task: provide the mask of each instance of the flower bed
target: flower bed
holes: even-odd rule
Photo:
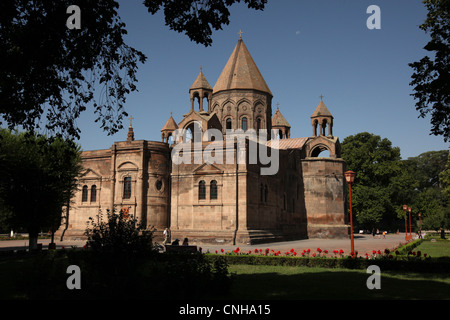
[[[217,250],[213,253],[207,252],[207,254],[212,260],[216,257],[225,257],[229,264],[270,265],[295,266],[300,266],[359,269],[366,268],[370,265],[376,265],[385,270],[405,270],[421,272],[448,272],[450,269],[450,259],[444,258],[431,258],[428,254],[413,250],[424,240],[421,239],[404,244],[400,244],[396,249],[374,250],[359,256],[357,251],[354,256],[341,249],[329,250],[320,248],[312,249],[305,249],[298,253],[294,248],[287,251],[283,251],[266,248],[267,249],[255,249],[247,251],[243,251],[238,247],[233,250]]]

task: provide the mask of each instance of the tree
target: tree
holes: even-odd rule
[[[40,231],[44,230],[53,232],[60,226],[63,206],[67,206],[76,189],[77,183],[76,179],[81,171],[81,163],[80,148],[71,140],[64,140],[60,138],[48,138],[44,136],[35,136],[28,133],[14,134],[4,129],[0,131],[0,205],[4,223],[13,228],[23,228],[28,231],[30,240],[30,249],[35,249],[37,245],[37,238]]]
[[[229,19],[230,13],[228,8],[235,3],[240,3],[242,0],[211,0],[207,1],[199,0],[189,0],[185,1],[169,0],[145,0],[144,5],[148,8],[148,12],[154,14],[159,11],[162,6],[164,12],[166,25],[172,30],[179,32],[185,32],[188,37],[193,41],[208,46],[212,44],[212,28],[215,30],[221,30],[223,24],[229,24]],[[267,0],[244,0],[248,7],[257,10],[263,10]]]
[[[123,108],[128,93],[136,90],[136,75],[138,62],[144,62],[146,58],[142,53],[126,44],[122,36],[126,34],[125,25],[117,14],[118,3],[111,0],[79,0],[75,1],[63,0],[37,1],[33,0],[8,0],[0,2],[0,37],[1,41],[0,58],[2,69],[0,76],[0,113],[11,130],[20,124],[25,130],[32,132],[44,126],[48,130],[74,137],[79,137],[76,120],[91,101],[103,129],[112,134],[122,128],[121,121],[127,115]],[[80,29],[69,29],[65,23],[69,16],[66,12],[69,5],[78,5],[81,11],[81,22]],[[99,97],[94,97],[94,89],[98,84],[103,89]]]
[[[442,185],[441,173],[445,170],[449,155],[449,150],[443,150],[439,151],[431,151],[425,152],[416,157],[412,157],[407,160],[414,162],[414,173],[415,177],[419,184],[418,186],[418,190],[422,191],[428,188],[433,187],[441,187]]]
[[[442,227],[450,227],[450,219],[449,214],[450,212],[448,192],[448,176],[449,150],[442,150],[440,151],[431,151],[423,153],[416,157],[407,159],[414,164],[414,176],[417,183],[417,187],[414,191],[414,195],[410,201],[404,203],[409,203],[415,214],[411,217],[414,222],[418,219],[417,214],[420,212],[422,216],[422,229],[438,230]]]
[[[434,55],[434,59],[426,56],[419,61],[409,64],[414,70],[410,84],[414,89],[413,97],[417,100],[415,109],[419,111],[421,118],[431,113],[431,134],[436,135],[442,135],[446,143],[450,138],[450,87],[449,83],[450,77],[450,0],[423,0],[428,11],[427,18],[420,28],[426,32],[430,32],[431,39],[424,48]]]
[[[377,228],[381,223],[386,227],[392,224],[395,219],[395,204],[392,196],[394,189],[392,182],[394,178],[400,173],[400,149],[397,147],[392,147],[392,144],[387,138],[381,139],[381,137],[367,132],[363,132],[355,135],[346,137],[342,143],[342,156],[347,165],[347,169],[356,172],[356,177],[355,182],[352,186],[352,201],[357,222],[360,226],[368,229]]]
[[[136,90],[138,64],[145,62],[147,58],[143,53],[126,44],[123,38],[127,31],[117,12],[119,5],[115,0],[48,0],[44,1],[28,0],[0,0],[0,60],[3,68],[0,74],[0,124],[6,124],[11,130],[19,126],[30,132],[45,130],[50,133],[79,138],[80,131],[76,121],[91,104],[97,117],[95,121],[101,123],[101,128],[110,135],[123,128],[122,121],[127,115],[124,106],[128,94]],[[179,32],[185,31],[191,40],[207,45],[211,44],[211,27],[216,30],[229,23],[229,13],[227,7],[240,0],[181,1],[169,0],[144,1],[144,4],[153,15],[163,6],[167,24],[173,29]],[[73,4],[80,8],[80,29],[69,29],[66,23],[70,16],[66,11]],[[262,10],[267,0],[243,0],[251,8]]]

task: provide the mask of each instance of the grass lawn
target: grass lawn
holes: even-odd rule
[[[317,300],[322,299],[362,299],[366,300],[377,299],[431,299],[435,300],[450,299],[450,269],[447,274],[402,272],[385,271],[381,270],[381,289],[368,289],[366,284],[368,279],[372,274],[362,270],[299,267],[252,265],[230,265],[229,269],[234,275],[231,297],[235,299],[300,299],[304,300],[311,299]],[[450,241],[424,241],[412,251],[420,251],[436,258],[450,256]]]
[[[421,251],[422,254],[426,253],[432,257],[441,257],[445,256],[450,257],[450,240],[438,240],[435,242],[427,241],[423,241],[419,246],[414,249],[414,251]]]
[[[385,271],[381,269],[381,289],[368,289],[366,281],[374,275],[363,270],[293,266],[241,265],[230,264],[229,271],[234,277],[230,291],[227,295],[219,297],[211,296],[211,299],[242,300],[373,300],[381,299],[386,300],[408,300],[413,299],[450,300],[450,269],[445,273],[421,273]],[[64,258],[57,258],[51,262],[45,259],[25,259],[0,259],[0,299],[33,299],[39,297],[53,299],[58,298],[60,293],[67,291],[65,284],[68,276],[65,270],[67,262]],[[423,241],[414,251],[420,251],[436,258],[450,255],[450,241]],[[372,264],[377,265],[375,259]]]
[[[325,299],[331,300],[336,299],[362,299],[366,300],[375,299],[450,299],[450,274],[425,274],[407,273],[381,272],[381,289],[368,289],[366,284],[367,280],[371,275],[362,270],[327,269],[323,268],[299,267],[273,266],[231,265],[229,271],[235,274],[230,296],[233,299],[299,299],[303,300],[312,299],[318,300]]]

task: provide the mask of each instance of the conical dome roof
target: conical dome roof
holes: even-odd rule
[[[169,119],[168,119],[166,123],[161,130],[162,131],[173,131],[179,128],[178,127],[178,126],[172,116],[172,114]]]
[[[288,122],[284,117],[279,110],[278,106],[277,109],[272,119],[272,127],[278,127],[282,126],[291,128],[290,127],[290,125]]]
[[[200,88],[206,89],[213,90],[211,86],[207,80],[201,70],[200,72],[193,84],[191,85],[190,90],[195,89],[202,89]]]
[[[242,39],[239,39],[229,59],[217,81],[213,89],[214,94],[215,93],[226,90],[237,89],[250,89],[257,90],[268,93],[272,96],[272,94],[254,61]]]
[[[322,117],[324,116],[333,117],[331,113],[325,105],[322,100],[321,100],[319,104],[316,108],[312,115],[311,114],[311,118],[316,117]]]

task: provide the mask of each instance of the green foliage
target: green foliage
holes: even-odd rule
[[[122,128],[122,120],[127,114],[123,109],[127,94],[136,90],[136,75],[138,62],[144,63],[146,56],[125,43],[123,37],[126,33],[125,24],[121,21],[117,11],[118,3],[112,0],[78,0],[74,1],[62,0],[40,1],[24,0],[0,1],[0,38],[2,42],[0,53],[2,68],[0,75],[0,113],[10,128],[20,125],[27,131],[38,131],[42,118],[47,117],[45,128],[53,132],[73,137],[80,136],[76,121],[80,115],[92,102],[97,116],[96,122],[100,122],[102,128],[111,135]],[[78,5],[81,9],[81,29],[67,29],[66,22],[69,16],[66,11],[70,5]],[[102,89],[97,98],[94,94],[96,85]]]
[[[19,125],[31,132],[39,130],[44,122],[46,131],[71,137],[79,137],[80,131],[76,122],[82,113],[92,106],[102,129],[109,134],[114,134],[123,128],[122,121],[127,115],[124,106],[128,94],[136,90],[138,64],[146,62],[146,55],[125,43],[126,26],[118,14],[119,3],[114,0],[49,0],[45,1],[23,0],[0,1],[0,30],[2,71],[0,75],[0,124],[6,124],[11,129]],[[242,0],[179,1],[169,0],[145,1],[143,8],[154,14],[163,7],[166,24],[173,30],[186,33],[190,39],[206,46],[211,44],[212,29],[219,30],[224,24],[228,24],[230,14],[227,7]],[[80,29],[69,29],[66,25],[66,21],[70,16],[65,12],[70,5],[77,5],[81,10],[81,22]],[[268,0],[243,0],[251,9],[262,10]]]
[[[362,228],[370,229],[374,228],[399,229],[405,228],[401,221],[404,217],[403,203],[412,208],[411,225],[419,228],[437,230],[441,227],[446,227],[450,226],[449,200],[450,188],[449,152],[447,150],[426,152],[406,160],[401,160],[399,148],[393,147],[389,140],[369,133],[365,132],[345,138],[342,144],[342,156],[347,164],[347,169],[356,172],[355,182],[352,186],[352,202],[357,224]],[[421,226],[418,225],[418,212],[421,213]]]
[[[450,226],[450,207],[449,198],[446,193],[446,187],[448,187],[446,180],[446,174],[448,174],[449,153],[447,150],[435,151],[426,152],[416,157],[407,159],[415,164],[413,173],[418,185],[413,192],[414,196],[410,203],[414,213],[421,212],[422,229],[437,230],[442,227],[446,228]],[[412,219],[417,222],[418,218],[415,214]]]
[[[73,141],[50,137],[32,135],[27,133],[14,134],[4,129],[0,131],[0,177],[0,215],[7,226],[14,229],[25,228],[30,234],[30,238],[37,237],[37,233],[41,231],[55,230],[60,226],[63,206],[69,205],[69,201],[76,190],[78,176],[81,170],[81,160],[79,147]]]
[[[393,180],[401,172],[400,157],[400,151],[398,147],[393,147],[390,141],[386,138],[382,139],[379,136],[364,132],[345,138],[342,144],[342,156],[347,165],[347,169],[356,172],[355,182],[352,186],[352,201],[357,223],[362,227],[368,229],[372,229],[384,221],[385,224],[393,220],[395,209],[395,203],[392,195],[395,191]]]
[[[197,0],[180,1],[168,0],[145,0],[144,4],[148,9],[151,14],[155,14],[163,7],[166,25],[172,30],[179,32],[185,32],[188,37],[193,41],[208,46],[212,44],[212,29],[217,30],[222,29],[222,25],[228,25],[230,13],[228,8],[235,3],[240,3],[241,0],[211,0],[207,1]],[[250,8],[257,10],[263,10],[267,0],[243,0]]]
[[[138,252],[141,253],[154,251],[158,250],[153,241],[154,228],[148,228],[136,218],[132,216],[125,216],[121,210],[119,214],[112,212],[108,209],[107,211],[106,222],[103,218],[101,208],[96,219],[90,217],[85,233],[88,237],[88,246],[97,252],[132,253]]]
[[[430,34],[431,39],[424,48],[428,51],[433,58],[426,56],[419,61],[408,65],[414,69],[410,85],[415,87],[412,96],[417,100],[416,105],[416,109],[422,118],[431,113],[431,134],[443,136],[445,142],[450,139],[450,89],[448,81],[450,70],[450,46],[449,42],[450,34],[450,0],[425,0],[423,1],[428,11],[427,18],[419,28]]]
[[[122,212],[118,214],[108,212],[106,221],[104,221],[100,210],[96,220],[90,218],[86,232],[88,238],[88,250],[80,253],[72,252],[70,257],[73,264],[78,264],[86,276],[84,280],[84,287],[89,296],[100,296],[104,298],[115,297],[127,292],[126,299],[138,298],[173,299],[206,297],[212,293],[226,292],[231,284],[228,272],[228,266],[225,259],[209,261],[201,253],[159,253],[157,245],[153,241],[154,228],[147,228],[135,218],[124,216]]]

